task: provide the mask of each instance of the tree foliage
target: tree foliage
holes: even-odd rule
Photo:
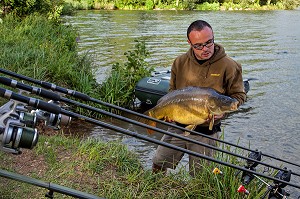
[[[82,2],[88,1],[90,8],[103,8],[108,7],[105,5],[114,5],[112,7],[116,9],[139,9],[141,8],[149,10],[159,8],[165,9],[172,8],[189,10],[196,9],[200,7],[203,8],[203,5],[214,4],[214,5],[219,4],[221,7],[223,3],[228,4],[236,4],[240,5],[240,7],[244,8],[248,8],[252,6],[275,6],[280,9],[294,9],[300,5],[300,0],[79,0]],[[212,6],[208,5],[207,9]]]
[[[1,6],[2,14],[7,15],[5,14],[12,13],[19,17],[24,17],[34,13],[46,14],[50,16],[54,16],[58,14],[60,15],[62,8],[64,4],[64,0],[2,0],[4,1],[0,1]]]
[[[160,9],[169,9],[192,10],[196,9],[201,10],[216,10],[224,8],[229,9],[247,9],[251,8],[255,9],[259,7],[266,7],[270,9],[296,9],[300,4],[300,0],[2,0],[0,3],[0,14],[4,15],[11,12],[18,16],[23,17],[32,13],[38,12],[39,13],[46,14],[52,19],[58,20],[59,16],[64,12],[70,14],[72,9],[72,8],[79,9],[143,9],[147,10]]]

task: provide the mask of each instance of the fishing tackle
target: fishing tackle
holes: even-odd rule
[[[36,110],[31,111],[31,113],[34,113],[37,117],[39,120],[43,120],[45,121],[45,125],[55,130],[57,130],[61,129],[62,126],[67,126],[69,125],[71,121],[71,117],[66,116],[62,114],[54,114],[40,109],[36,109]],[[51,100],[47,103],[59,105],[60,107],[60,102]]]
[[[224,174],[222,172],[219,168],[214,168],[213,171],[214,174],[222,174],[220,175]]]
[[[56,130],[60,129],[62,125],[63,126],[67,126],[71,121],[71,117],[66,116],[61,114],[56,114],[46,111],[39,109],[32,109],[32,107],[26,105],[26,104],[18,102],[14,100],[10,100],[5,104],[0,107],[0,150],[11,153],[16,154],[21,154],[21,148],[32,149],[35,147],[38,141],[38,132],[36,128],[37,123],[42,120],[45,120],[45,125]],[[57,102],[49,101],[48,104],[54,104],[59,105]]]
[[[223,150],[219,150],[218,148],[212,148],[219,151],[245,159],[247,163],[246,166],[242,167],[225,162],[220,161],[210,157],[187,150],[173,145],[158,141],[158,140],[112,125],[66,110],[59,106],[59,102],[71,103],[90,110],[103,114],[147,128],[153,128],[153,130],[166,134],[169,132],[142,124],[136,121],[95,108],[60,96],[53,92],[42,89],[29,86],[4,77],[0,77],[0,83],[17,88],[26,90],[33,93],[52,100],[46,103],[44,101],[19,95],[8,90],[0,88],[0,97],[16,100],[28,105],[28,107],[35,108],[31,112],[35,117],[40,118],[46,115],[54,114],[58,116],[60,114],[70,118],[77,118],[85,120],[88,122],[123,133],[128,135],[170,148],[211,161],[237,169],[241,172],[242,171],[243,186],[250,183],[253,178],[255,177],[261,180],[260,176],[274,181],[273,189],[266,193],[266,194],[278,196],[279,194],[284,195],[288,195],[283,188],[288,185],[298,188],[300,188],[300,186],[285,180],[285,178],[281,178],[277,176],[273,177],[265,175],[256,171],[255,167],[260,164],[283,171],[286,170],[261,162],[261,156],[270,157],[270,156],[257,151],[247,149],[250,153],[248,157],[246,157]],[[84,94],[74,91],[62,88],[52,84],[43,82],[39,83],[50,89],[63,91],[62,93],[88,101],[95,102],[99,104],[106,105],[113,108],[140,116],[149,119],[155,120],[144,115],[110,104],[91,98]],[[243,149],[244,148],[218,139],[215,140]],[[213,172],[215,174],[222,174],[222,172],[216,167]],[[283,160],[282,161],[296,166],[296,164]],[[299,176],[299,174],[289,171],[291,174]],[[187,139],[182,136],[177,136],[181,139]],[[281,159],[271,156],[273,158],[280,161]],[[172,126],[172,124],[165,122],[168,126]],[[164,122],[158,120],[156,121],[164,124]],[[71,122],[68,119],[66,123]],[[181,128],[175,125],[175,128]],[[277,185],[281,182],[281,186]],[[55,118],[51,121],[57,120]],[[191,142],[195,142],[192,139]],[[211,147],[209,144],[207,147]]]
[[[276,180],[274,180],[274,185],[269,184],[258,176],[252,173],[245,171],[243,171],[241,179],[243,183],[238,189],[238,192],[241,192],[247,194],[244,188],[243,189],[244,185],[247,185],[255,178],[262,182],[267,186],[267,190],[262,197],[262,199],[264,199],[268,194],[268,199],[283,199],[287,198],[290,194],[283,189],[287,184],[283,182],[279,182]],[[289,182],[291,178],[292,171],[287,169],[285,166],[283,169],[278,171],[274,178],[277,178],[287,182]],[[252,171],[256,171],[255,167],[259,164],[256,162],[254,162],[250,160],[247,160],[247,165],[244,167]],[[261,152],[257,151],[256,152],[252,152],[249,154],[249,158],[254,159],[260,161],[261,159]]]
[[[237,190],[237,192],[246,194],[247,195],[251,193],[242,185],[241,184]]]
[[[0,88],[0,96],[9,99],[13,99],[29,105],[33,107],[33,108],[42,109],[46,111],[51,112],[55,114],[59,114],[60,113],[73,118],[80,119],[84,120],[90,123],[114,130],[121,133],[134,137],[141,139],[173,149],[207,160],[220,164],[237,169],[242,171],[246,171],[259,176],[280,182],[286,183],[286,184],[300,189],[300,185],[298,185],[288,182],[269,176],[263,174],[258,172],[249,170],[243,167],[230,163],[221,161],[212,157],[182,148],[147,136],[119,127],[92,118],[76,113],[66,110],[54,104],[50,104],[41,100],[20,95],[6,89]]]
[[[64,125],[69,124],[71,118],[60,114],[55,114],[41,109],[37,109],[33,111],[30,106],[26,106],[26,104],[14,100],[10,100],[0,107],[0,150],[10,153],[18,155],[22,153],[21,148],[29,149],[33,149],[36,145],[38,141],[38,132],[36,128],[35,128],[38,121],[45,120],[45,124],[50,127],[56,130],[60,128],[60,125]],[[100,197],[79,191],[66,187],[47,182],[45,182],[32,178],[14,173],[8,172],[0,169],[0,176],[11,179],[35,185],[50,190],[44,195],[49,198],[54,198],[54,192],[60,193],[78,198],[89,199],[91,198],[100,199]],[[50,101],[49,104],[53,104],[57,105],[59,104]]]
[[[105,106],[140,117],[155,121],[165,125],[180,129],[192,133],[197,134],[210,139],[235,147],[252,152],[256,151],[248,148],[244,147],[216,138],[212,137],[208,135],[193,131],[183,128],[171,123],[159,120],[134,111],[129,110],[118,106],[95,99],[83,93],[58,86],[52,83],[47,82],[38,80],[19,74],[13,72],[2,68],[0,68],[0,72],[4,74],[24,80],[41,86],[44,88],[59,92],[76,98],[84,101],[88,101]],[[40,89],[40,94],[45,94],[49,95],[48,97],[44,96],[46,98],[51,99],[55,101],[60,101],[61,97],[55,93],[48,93],[50,92],[45,90],[41,91]],[[282,159],[269,154],[263,154],[263,156],[271,158],[275,160],[281,161],[295,166],[300,167],[299,164]],[[12,83],[10,79],[2,77],[0,77],[0,83],[10,86],[17,85]],[[152,129],[159,132],[159,128],[154,128],[149,127],[149,129]],[[291,173],[295,175],[300,176],[300,174]],[[69,102],[67,98],[65,102]],[[86,108],[88,107],[83,107]],[[131,120],[126,120],[129,121]]]
[[[53,100],[76,105],[83,108],[115,118],[127,122],[140,126],[157,131],[158,132],[169,135],[181,139],[197,144],[231,155],[254,162],[276,169],[281,169],[275,166],[269,165],[265,163],[249,157],[245,157],[241,155],[230,152],[208,144],[203,143],[187,137],[176,134],[154,127],[139,122],[122,116],[118,115],[93,107],[78,102],[61,96],[53,92],[49,91],[43,89],[30,86],[5,77],[0,77],[0,83],[16,88],[23,89],[27,91],[48,99],[54,98]],[[156,120],[161,123],[165,123],[166,125],[181,129],[187,131],[202,135],[220,142],[225,142],[223,140],[211,137],[207,135],[197,132],[188,130],[182,127],[180,127],[171,123],[164,122],[159,120]],[[151,117],[149,117],[142,114],[142,116],[148,119],[154,119]],[[295,175],[300,176],[300,174],[292,172]],[[139,113],[133,112],[135,115]],[[58,86],[51,86],[56,88]],[[84,96],[81,93],[80,96]],[[125,110],[129,111],[131,110],[123,109]],[[120,106],[119,108],[123,110]],[[1,67],[0,70],[1,72]],[[113,106],[115,105],[110,105]]]
[[[286,191],[283,188],[287,186],[285,183],[274,180],[274,185],[269,186],[267,192],[266,190],[265,196],[269,191],[269,195],[268,198],[271,199],[275,199],[279,198],[282,199],[287,198],[290,194]],[[279,170],[275,176],[275,178],[277,178],[283,180],[287,182],[289,182],[291,178],[291,170],[287,170],[287,169],[285,166],[284,170]],[[262,198],[264,198],[263,196]]]
[[[256,151],[255,152],[251,152],[248,157],[251,158],[246,161],[247,163],[248,164],[244,167],[246,168],[253,171],[256,171],[256,169],[255,169],[258,164],[258,162],[251,161],[250,159],[257,160],[257,161],[261,161],[261,154],[263,153]],[[245,170],[242,174],[242,180],[244,185],[247,185],[248,184],[253,180],[254,176],[254,175],[248,172],[245,172]]]
[[[36,123],[36,118],[34,114],[26,113],[27,110],[24,104],[11,100],[0,107],[0,149],[6,152],[17,154],[21,154],[20,148],[24,148],[31,149],[37,144],[38,140],[38,133],[35,127]]]
[[[104,199],[97,196],[76,190],[73,189],[68,187],[63,186],[50,182],[46,182],[36,179],[26,176],[15,173],[10,172],[3,170],[0,169],[0,176],[3,177],[14,180],[34,185],[43,188],[50,190],[45,194],[45,197],[52,198],[54,197],[54,192],[61,193],[75,198],[86,199]]]

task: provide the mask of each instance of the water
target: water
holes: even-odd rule
[[[79,32],[79,45],[80,53],[88,53],[93,56],[95,69],[98,82],[103,81],[107,75],[112,64],[124,59],[124,52],[134,49],[135,39],[145,40],[147,48],[151,54],[150,63],[160,69],[169,69],[176,56],[187,51],[186,30],[189,24],[194,20],[201,19],[208,21],[214,29],[216,42],[224,46],[227,54],[242,64],[244,78],[257,78],[258,80],[250,82],[251,89],[248,94],[247,102],[241,107],[239,112],[231,115],[223,122],[225,126],[225,140],[235,144],[239,141],[240,145],[248,147],[250,142],[251,148],[260,150],[265,153],[299,164],[300,138],[300,106],[298,106],[300,96],[299,92],[300,60],[300,9],[290,11],[241,11],[221,12],[187,11],[80,11],[77,16],[65,17],[67,21],[75,26]],[[132,149],[138,152],[146,167],[151,166],[151,159],[155,150],[156,145],[100,127],[94,127],[91,131],[90,136],[107,140],[120,139]],[[110,123],[144,134],[145,130],[131,124],[109,119]],[[299,167],[287,166],[297,173],[300,173]],[[162,135],[156,134],[151,137],[159,139]]]

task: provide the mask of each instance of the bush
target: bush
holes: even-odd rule
[[[127,58],[127,62],[123,63],[124,64],[119,63],[115,63],[112,68],[111,75],[107,79],[101,86],[100,91],[103,97],[103,101],[117,105],[123,107],[129,107],[134,97],[134,91],[136,83],[142,78],[146,76],[149,76],[154,69],[153,67],[148,67],[148,63],[144,60],[149,56],[149,52],[146,49],[145,42],[136,41],[135,50],[126,52],[125,54]]]
[[[220,7],[219,3],[211,3],[205,2],[205,3],[198,5],[196,9],[199,10],[219,10],[220,8]]]
[[[53,15],[55,11],[56,12],[59,7],[63,6],[64,2],[64,0],[52,0],[54,1],[46,0],[17,0],[19,1],[11,0],[7,0],[2,2],[2,7],[6,9],[6,13],[12,13],[17,16],[22,17],[24,17],[34,13],[47,14],[51,14]]]

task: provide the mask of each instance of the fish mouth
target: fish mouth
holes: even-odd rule
[[[237,110],[238,108],[238,106],[239,102],[237,101],[235,102],[233,102],[230,107],[230,110],[233,111]]]

